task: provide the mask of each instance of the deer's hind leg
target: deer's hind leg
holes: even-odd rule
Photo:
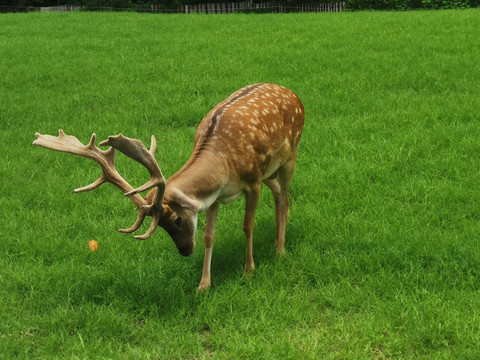
[[[264,180],[264,182],[271,190],[274,198],[276,217],[276,244],[277,252],[280,256],[284,254],[284,249],[286,225],[289,213],[289,186],[294,170],[294,161],[290,161],[280,167],[278,171],[278,175],[274,178]]]

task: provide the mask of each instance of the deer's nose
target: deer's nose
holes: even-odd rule
[[[181,255],[186,257],[190,256],[193,252],[193,248],[187,247],[189,248],[180,248],[178,249],[180,254]]]

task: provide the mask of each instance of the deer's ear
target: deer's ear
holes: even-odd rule
[[[169,217],[173,214],[173,211],[168,204],[163,203],[162,206],[162,212],[163,216],[168,218]]]
[[[151,205],[153,204],[155,193],[156,195],[157,189],[158,188],[154,188],[150,190],[144,198],[147,203]]]
[[[172,200],[176,203],[183,208],[187,208],[196,212],[200,211],[201,207],[201,203],[198,200],[192,199],[185,195],[184,193],[177,189],[172,189]]]

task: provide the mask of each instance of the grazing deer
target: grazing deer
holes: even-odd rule
[[[203,272],[198,290],[208,289],[211,283],[210,267],[215,234],[215,225],[219,203],[228,203],[245,193],[246,203],[244,226],[247,246],[245,272],[253,271],[252,237],[255,212],[260,193],[262,182],[270,188],[274,196],[276,215],[276,247],[279,254],[284,254],[285,231],[288,214],[288,189],[294,171],[296,155],[304,124],[304,108],[296,94],[284,87],[272,84],[254,84],[238,90],[213,108],[202,120],[195,135],[193,153],[183,167],[166,181],[154,157],[156,149],[155,136],[151,137],[151,146],[149,151],[140,140],[131,139],[122,135],[110,136],[107,140],[100,142],[100,146],[110,145],[109,150],[104,151],[95,146],[95,133],[87,146],[83,145],[76,137],[67,135],[60,129],[58,137],[36,133],[35,145],[58,151],[79,155],[96,161],[102,167],[102,176],[92,184],[74,190],[74,193],[93,190],[105,182],[110,182],[119,188],[133,201],[139,212],[137,220],[131,228],[119,230],[128,234],[138,229],[147,215],[152,216],[153,220],[149,229],[144,235],[134,236],[138,239],[145,239],[151,236],[158,225],[165,229],[174,241],[181,255],[189,256],[194,250],[198,212],[206,211],[206,227],[204,235],[205,253]],[[146,184],[135,189],[120,176],[114,165],[115,148],[145,166],[150,174],[150,179]],[[144,198],[138,193],[152,189]]]

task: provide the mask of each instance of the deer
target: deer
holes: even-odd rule
[[[203,240],[205,248],[203,270],[198,290],[208,290],[211,286],[211,264],[215,235],[215,227],[219,204],[227,204],[245,194],[245,208],[243,228],[246,239],[246,257],[244,270],[246,275],[251,275],[255,267],[253,256],[253,234],[255,214],[263,182],[271,191],[274,199],[276,225],[275,236],[276,252],[283,256],[287,220],[289,213],[289,186],[294,172],[298,146],[303,131],[305,112],[302,102],[294,92],[280,85],[261,83],[246,86],[236,91],[213,108],[201,121],[195,134],[193,150],[189,159],[179,170],[166,180],[155,158],[157,144],[155,136],[151,135],[151,145],[148,150],[141,140],[129,138],[120,133],[100,142],[99,146],[109,146],[108,150],[102,150],[95,145],[97,135],[93,133],[87,146],[74,136],[65,134],[60,128],[58,136],[37,134],[33,145],[92,159],[100,165],[103,174],[90,185],[75,189],[74,193],[90,191],[107,182],[116,186],[133,202],[138,210],[137,220],[130,228],[118,230],[123,233],[132,233],[139,229],[147,215],[153,218],[151,224],[144,235],[135,235],[136,239],[143,240],[149,238],[159,225],[169,234],[182,257],[191,255],[195,247],[198,213],[205,212],[206,216]],[[134,189],[115,169],[115,150],[138,162],[148,170],[151,178],[143,185]],[[149,190],[144,198],[139,194]]]

